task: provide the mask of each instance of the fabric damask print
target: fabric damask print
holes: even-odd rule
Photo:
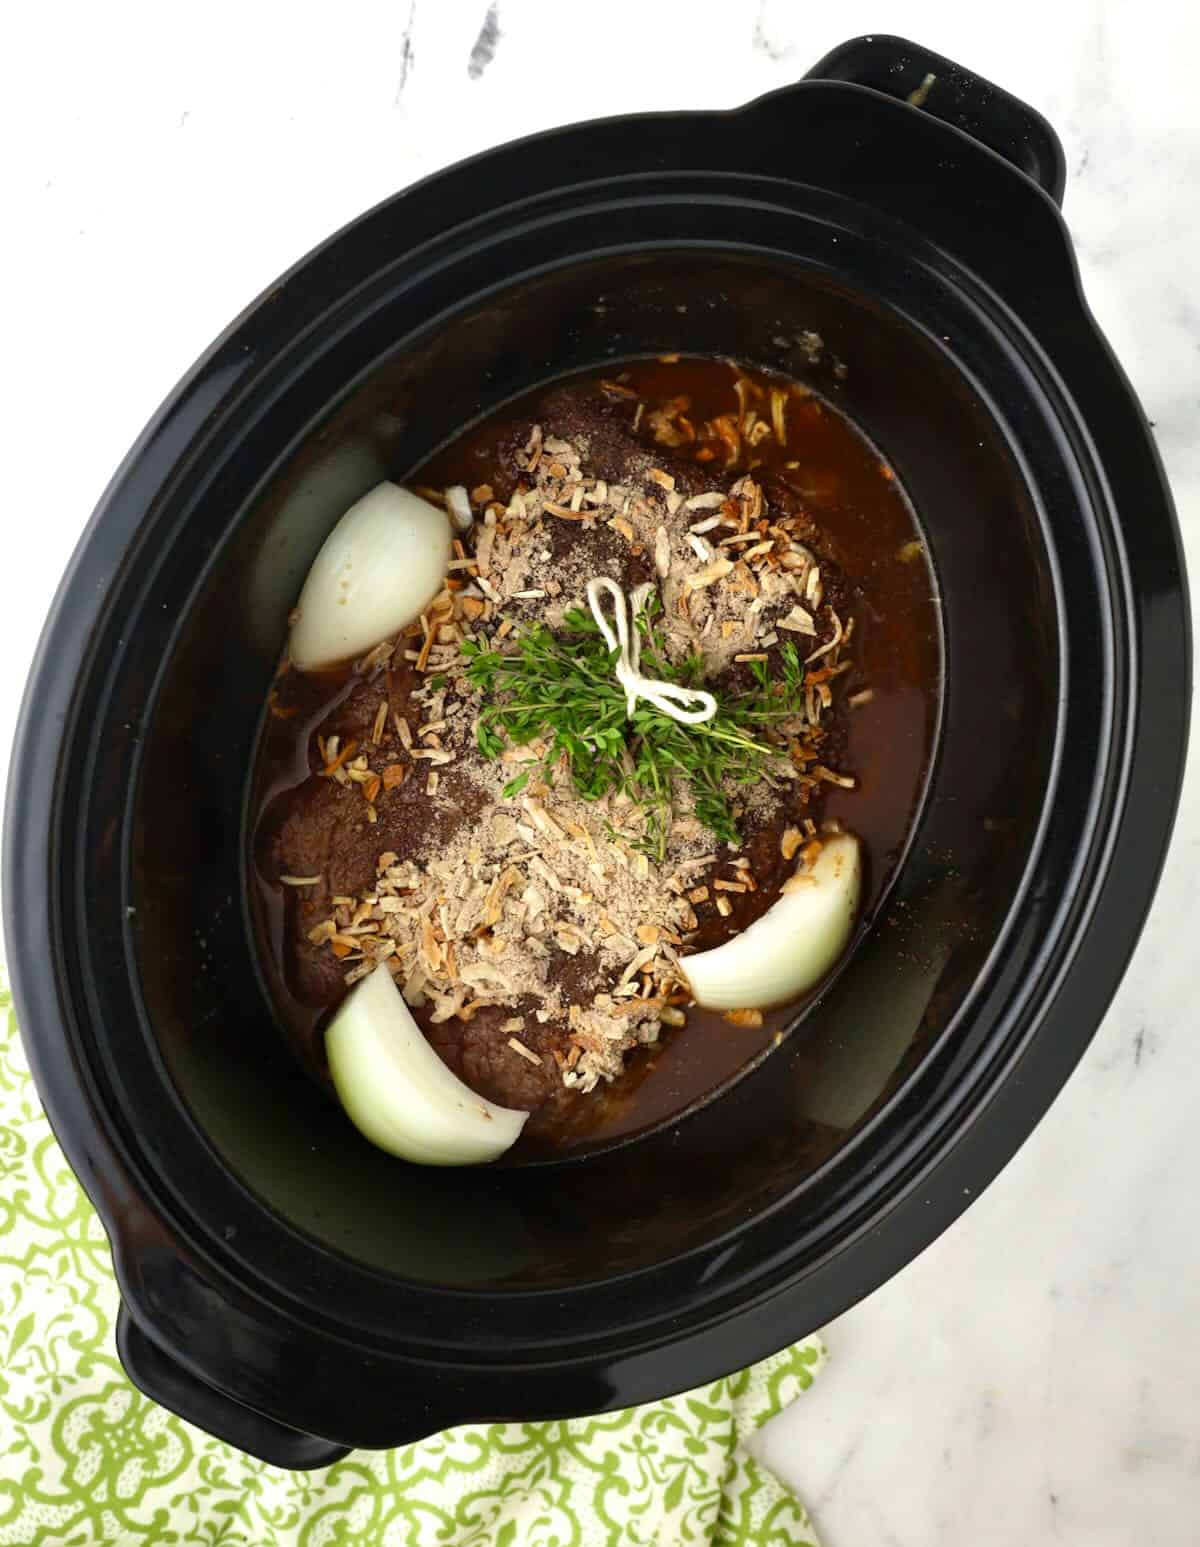
[[[145,1399],[124,1378],[112,1340],[118,1301],[105,1234],[52,1137],[29,1076],[8,995],[0,985],[0,1547],[485,1547],[817,1547],[812,1526],[801,1503],[743,1449],[749,1434],[808,1388],[826,1356],[812,1338],[752,1368],[693,1392],[625,1411],[541,1424],[466,1425],[391,1452],[359,1452],[320,1474],[289,1473],[244,1456]]]

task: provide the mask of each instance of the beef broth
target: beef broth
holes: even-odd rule
[[[936,720],[941,645],[932,578],[910,507],[888,465],[839,411],[813,394],[788,394],[785,445],[775,436],[714,450],[694,430],[714,418],[736,423],[735,374],[725,361],[676,360],[633,363],[608,380],[577,382],[512,407],[443,450],[412,479],[415,486],[486,485],[504,502],[522,485],[521,453],[534,422],[561,439],[586,445],[587,472],[615,484],[653,465],[685,495],[725,487],[749,470],[773,508],[806,520],[805,540],[821,560],[827,602],[854,627],[851,668],[838,683],[837,706],[820,754],[825,762],[853,771],[855,788],[823,783],[803,810],[811,820],[836,819],[861,839],[864,855],[864,909],[872,909],[895,867],[918,803]],[[429,799],[424,778],[409,777],[374,801],[370,820],[360,787],[321,776],[324,748],[373,747],[380,761],[402,757],[397,720],[411,720],[421,673],[399,654],[371,672],[282,673],[273,693],[255,780],[252,876],[265,963],[283,1025],[307,1068],[325,1080],[322,1026],[347,989],[342,961],[310,936],[340,899],[358,898],[374,884],[381,852],[418,861],[444,847],[490,801],[465,758],[438,769],[438,800]],[[764,1013],[761,1026],[735,1026],[719,1015],[690,1008],[684,1026],[629,1054],[623,1074],[586,1092],[566,1087],[559,1075],[567,1028],[556,1021],[538,1022],[535,995],[513,1003],[480,1005],[467,1019],[415,1017],[452,1071],[489,1099],[533,1113],[515,1155],[533,1157],[585,1150],[662,1122],[706,1098],[767,1052],[798,1013],[795,1005]],[[766,910],[792,866],[781,854],[780,831],[796,814],[762,813],[749,801],[742,817],[743,849],[758,890],[726,893],[728,916],[708,909],[687,941],[688,950],[716,945]],[[609,526],[547,521],[541,561],[548,576],[578,568],[616,578],[626,589],[654,577],[653,556]],[[594,964],[586,952],[555,963],[565,1001],[586,982]],[[707,685],[728,692],[748,678],[749,666],[732,661]],[[508,1029],[516,1015],[524,1020],[520,1040],[532,1057],[514,1056]],[[746,372],[765,395],[780,383]]]

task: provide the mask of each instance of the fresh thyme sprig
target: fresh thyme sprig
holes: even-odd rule
[[[672,784],[676,775],[690,787],[696,818],[722,842],[736,844],[741,840],[727,787],[752,784],[787,757],[784,749],[758,738],[775,723],[803,714],[804,667],[791,641],[782,646],[780,676],[771,677],[765,662],[751,662],[754,687],[718,700],[718,714],[704,722],[684,725],[642,700],[628,717],[624,691],[613,673],[617,652],[609,650],[593,618],[578,609],[568,612],[557,632],[539,622],[517,637],[515,651],[505,654],[467,641],[462,647],[471,683],[489,697],[476,725],[479,749],[491,760],[499,757],[507,743],[520,747],[542,738],[548,742],[544,755],[505,786],[505,796],[518,795],[536,771],[548,775],[559,759],[566,759],[577,791],[587,800],[623,792],[642,809],[646,833],[638,846],[660,862],[665,858],[674,810]],[[641,657],[644,669],[660,679],[696,688],[703,677],[703,658],[696,655],[671,663],[653,619],[659,604],[653,595],[636,621],[643,636]]]

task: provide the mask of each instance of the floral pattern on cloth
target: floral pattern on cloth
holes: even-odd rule
[[[9,996],[0,984],[0,1547],[522,1547],[657,1547],[712,1543],[727,1547],[815,1547],[817,1539],[801,1502],[743,1448],[749,1434],[808,1388],[826,1356],[813,1337],[744,1372],[689,1393],[624,1411],[567,1421],[462,1426],[391,1452],[358,1452],[320,1473],[291,1473],[247,1457],[144,1398],[125,1378],[112,1342],[118,1300],[105,1233],[51,1134],[26,1065]]]

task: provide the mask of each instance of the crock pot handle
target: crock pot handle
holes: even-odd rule
[[[915,107],[982,142],[1032,179],[1061,207],[1066,181],[1065,154],[1054,130],[1041,114],[1013,96],[953,62],[914,43],[896,36],[874,35],[855,38],[835,48],[807,73],[805,79],[829,79],[865,86],[895,98],[912,101]]]
[[[278,1423],[233,1400],[190,1373],[161,1350],[138,1326],[122,1303],[117,1316],[116,1341],[120,1361],[133,1384],[154,1401],[216,1437],[265,1462],[293,1470],[310,1470],[326,1467],[350,1454],[347,1448]]]

